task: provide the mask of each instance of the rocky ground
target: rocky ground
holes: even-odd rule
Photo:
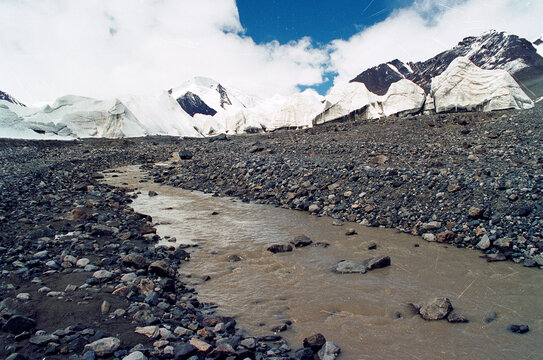
[[[371,226],[393,227],[422,236],[426,239],[481,249],[489,261],[510,259],[525,266],[543,266],[542,215],[543,165],[541,107],[530,111],[402,117],[361,123],[349,121],[337,122],[311,129],[212,139],[181,139],[162,137],[122,140],[90,140],[69,142],[0,140],[0,357],[92,359],[99,356],[131,359],[156,358],[222,358],[253,359],[293,357],[307,359],[320,350],[322,357],[335,358],[339,348],[314,335],[296,352],[278,336],[253,338],[236,328],[235,320],[215,315],[213,304],[201,304],[194,290],[185,285],[179,271],[190,258],[188,251],[153,247],[158,239],[151,218],[130,209],[131,198],[123,191],[100,183],[100,171],[127,164],[143,164],[157,182],[306,211],[343,220],[358,221]],[[182,159],[167,167],[153,165],[182,150]]]

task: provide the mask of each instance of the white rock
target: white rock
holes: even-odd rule
[[[99,270],[93,273],[93,277],[99,280],[105,280],[110,279],[115,275],[111,272],[106,270]]]
[[[21,293],[17,294],[16,298],[20,300],[27,301],[31,299],[31,297],[29,293]]]
[[[143,353],[139,351],[135,351],[124,357],[123,360],[147,360],[147,358]]]
[[[476,245],[478,249],[484,250],[488,249],[490,247],[491,243],[487,234],[483,235],[480,241]]]
[[[137,279],[137,275],[135,273],[131,272],[131,273],[124,274],[121,278],[121,281],[125,283],[129,283]]]
[[[426,233],[422,235],[422,238],[427,241],[430,242],[435,242],[436,240],[436,236],[434,234],[430,233]]]
[[[508,72],[504,70],[486,70],[478,67],[465,57],[457,57],[443,73],[432,79],[430,95],[433,97],[436,113],[454,110],[485,111],[508,109],[528,109],[534,106],[533,102],[524,92]]]
[[[77,258],[71,255],[67,255],[63,257],[63,261],[66,262],[70,263],[74,265],[76,264],[77,260]]]
[[[86,345],[84,349],[86,351],[90,350],[95,352],[99,356],[106,356],[111,354],[115,352],[119,348],[121,343],[119,339],[114,337],[107,337]]]
[[[87,258],[82,258],[78,260],[77,259],[76,265],[77,267],[82,268],[86,267],[90,262],[91,261]]]

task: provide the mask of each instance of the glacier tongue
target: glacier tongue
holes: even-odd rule
[[[524,92],[508,72],[504,70],[486,70],[478,67],[465,57],[459,57],[452,61],[448,68],[441,74],[432,79],[430,94],[434,101],[435,111],[438,112],[465,110],[470,111],[487,111],[509,109],[526,109],[534,106],[533,102]]]
[[[402,79],[391,84],[385,95],[379,96],[369,91],[366,87],[364,83],[357,82],[353,82],[335,87],[331,91],[325,102],[324,109],[314,120],[314,124],[319,124],[346,116],[352,113],[356,113],[360,119],[376,119],[385,116],[404,113],[415,113],[420,111],[425,102],[425,93],[423,89],[411,81],[406,79]]]

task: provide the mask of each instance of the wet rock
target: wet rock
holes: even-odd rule
[[[314,354],[310,347],[304,347],[295,351],[294,356],[295,359],[298,360],[314,360]]]
[[[453,311],[451,311],[447,316],[447,321],[450,323],[467,323],[470,321],[462,315],[457,313]]]
[[[6,332],[16,335],[26,331],[29,331],[36,326],[35,320],[30,318],[18,315],[14,315],[2,326],[1,331]]]
[[[184,150],[179,151],[179,156],[181,160],[189,160],[193,158],[193,153],[189,150],[184,149]]]
[[[322,334],[318,333],[308,337],[303,340],[303,346],[307,348],[311,348],[312,352],[316,354],[323,346],[326,342],[325,338]]]
[[[529,332],[529,330],[530,330],[528,325],[513,325],[515,324],[508,326],[508,330],[513,333],[523,334]]]
[[[389,256],[378,256],[364,261],[363,264],[366,268],[368,271],[389,266],[391,265],[391,261]]]
[[[498,314],[494,311],[490,311],[485,314],[485,320],[484,318],[485,323],[490,323],[494,321],[498,318]]]
[[[488,262],[498,262],[507,260],[506,256],[504,254],[500,253],[495,253],[491,254],[486,254],[480,257],[484,259]]]
[[[357,263],[349,260],[342,260],[334,267],[333,271],[336,273],[340,274],[361,273],[363,274],[367,272],[367,267],[362,264]]]
[[[157,192],[153,191],[149,191],[148,194],[148,196],[153,197],[157,196],[158,194]]]
[[[373,250],[377,249],[377,244],[374,242],[369,242],[367,245],[367,249],[369,250]]]
[[[106,337],[86,345],[84,351],[93,351],[96,355],[101,357],[106,356],[112,354],[119,348],[121,343],[119,339],[114,337]]]
[[[312,244],[312,240],[308,237],[304,235],[297,235],[291,242],[291,244],[294,245],[295,248],[299,248],[308,246]]]
[[[169,264],[165,261],[164,260],[160,260],[151,263],[148,268],[149,272],[157,275],[163,277],[172,277],[173,273],[170,268]]]
[[[240,256],[236,254],[232,254],[227,257],[227,261],[230,262],[238,262],[244,260]]]
[[[422,318],[426,320],[440,320],[446,318],[447,316],[453,309],[452,305],[449,299],[444,297],[438,297],[426,303],[421,306],[419,312]]]
[[[341,351],[340,347],[336,344],[330,341],[326,341],[324,345],[322,347],[318,352],[318,356],[320,360],[335,360],[339,355]]]
[[[276,244],[267,248],[267,251],[269,251],[275,254],[278,253],[291,252],[293,249],[291,245],[285,244]]]
[[[272,328],[272,332],[277,333],[286,331],[288,328],[289,327],[285,324],[281,324],[281,325],[276,326]]]

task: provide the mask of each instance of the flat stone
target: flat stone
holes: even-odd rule
[[[156,339],[160,337],[160,328],[157,326],[147,326],[143,327],[136,327],[135,332],[136,333],[144,335],[150,338]]]
[[[199,339],[192,337],[189,343],[197,349],[202,352],[206,352],[210,350],[212,346],[206,342],[203,341]]]
[[[133,267],[137,269],[142,269],[146,267],[147,265],[147,259],[139,254],[132,253],[123,257],[121,261],[124,265]]]
[[[113,278],[114,274],[112,272],[105,270],[99,270],[93,273],[93,277],[99,280],[108,280],[112,278]]]
[[[183,327],[179,326],[174,329],[174,334],[178,335],[179,336],[191,336],[193,335],[193,331]]]
[[[509,331],[514,333],[523,334],[529,332],[529,326],[527,325],[513,325],[515,324],[511,325],[508,328]]]
[[[379,256],[364,261],[363,264],[366,268],[368,270],[372,270],[385,267],[390,266],[391,262],[390,257],[388,256]]]
[[[36,252],[33,256],[34,258],[42,260],[47,258],[49,254],[47,250],[43,250],[43,251]]]
[[[279,253],[290,252],[293,250],[292,246],[287,244],[276,244],[267,248],[267,250],[275,254],[275,253]]]
[[[123,360],[147,360],[147,358],[142,352],[138,351],[135,351],[131,353],[123,358]]]
[[[50,335],[44,335],[34,336],[30,338],[29,342],[37,346],[46,346],[48,343],[59,340],[59,337],[54,335],[48,334]]]
[[[118,288],[112,292],[112,295],[114,295],[122,297],[127,297],[130,293],[131,292],[131,288],[128,286],[123,286],[119,288]]]
[[[447,321],[450,323],[467,323],[470,321],[462,315],[452,311],[447,316]]]
[[[101,356],[106,356],[114,353],[120,346],[121,342],[118,338],[112,337],[107,337],[98,340],[86,345],[83,351],[93,351],[96,355]]]
[[[335,272],[341,274],[358,273],[362,273],[362,274],[367,272],[366,266],[362,264],[356,263],[352,261],[348,260],[343,260],[338,263],[333,270]]]

